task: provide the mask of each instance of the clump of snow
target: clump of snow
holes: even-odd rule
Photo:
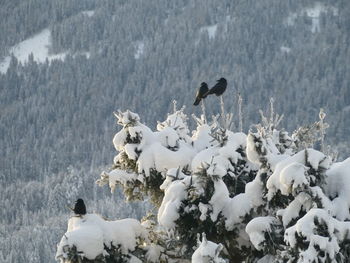
[[[282,53],[287,53],[287,54],[291,52],[291,48],[290,47],[282,46],[281,45],[280,49]]]
[[[214,137],[210,136],[211,132],[211,128],[208,124],[204,123],[197,126],[197,129],[194,131],[191,140],[192,138],[194,148],[199,152],[199,151],[203,150],[212,146],[213,138]]]
[[[271,200],[274,195],[280,190],[282,194],[287,195],[293,191],[298,187],[303,185],[308,186],[312,177],[305,174],[307,169],[305,166],[308,165],[315,170],[321,169],[325,169],[329,168],[330,162],[330,158],[326,156],[322,153],[318,151],[311,149],[306,149],[277,163],[273,173],[269,178],[267,182],[266,186],[268,190],[268,200]]]
[[[149,245],[144,248],[147,250],[146,254],[146,258],[147,262],[156,263],[160,261],[161,255],[164,251],[164,248],[158,245],[152,244]]]
[[[308,178],[306,173],[307,167],[306,167],[302,164],[294,162],[284,167],[280,174],[280,183],[281,189],[280,187],[281,192],[283,195],[287,195],[293,192],[298,188],[302,187],[304,185],[309,185],[310,182]]]
[[[275,138],[274,133],[270,135],[262,135],[260,131],[259,133],[249,133],[247,139],[247,147],[246,152],[248,160],[253,163],[257,165],[261,165],[267,162],[271,169],[274,170],[277,163],[289,156],[286,154],[281,154],[277,147],[279,143],[279,138]]]
[[[207,33],[210,40],[215,38],[216,33],[218,26],[218,24],[213,25],[204,27],[203,26],[200,30],[201,34],[202,32],[206,32]]]
[[[47,59],[50,61],[57,59],[62,60],[66,57],[66,53],[54,54],[50,54],[49,52],[51,37],[51,33],[49,29],[44,29],[44,30],[30,38],[21,42],[9,49],[9,53],[14,55],[22,64],[28,62],[28,55],[33,54],[34,61],[40,63],[44,63]],[[10,56],[4,58],[0,65],[0,69],[1,73],[6,73],[10,63]]]
[[[245,193],[248,197],[249,195],[249,204],[253,206],[253,207],[257,207],[261,206],[264,202],[262,197],[263,195],[264,185],[260,178],[260,174],[258,171],[257,175],[254,180],[246,184],[245,191]]]
[[[325,191],[328,196],[332,198],[332,215],[336,217],[337,219],[342,220],[350,220],[350,173],[349,175],[350,167],[350,157],[342,162],[337,163],[333,164],[330,168],[326,173],[327,177],[326,178],[326,184]]]
[[[258,152],[257,151],[256,146],[257,148],[258,144],[255,139],[254,135],[250,133],[247,138],[247,147],[246,151],[247,153],[247,157],[249,161],[256,164],[260,164],[260,159],[259,161],[260,156]]]
[[[182,202],[187,196],[186,188],[189,181],[187,177],[186,179],[179,181],[174,181],[169,187],[165,189],[165,194],[161,205],[158,212],[158,222],[165,227],[172,230],[175,226],[175,222],[179,217],[178,210],[180,207]]]
[[[92,260],[101,255],[108,255],[108,254],[104,247],[111,248],[111,246],[118,247],[120,246],[121,253],[127,255],[134,250],[137,244],[137,239],[140,238],[147,239],[147,234],[145,230],[141,225],[140,222],[134,219],[125,219],[113,221],[106,221],[101,216],[94,214],[87,214],[80,217],[75,216],[70,218],[68,222],[68,227],[67,231],[59,243],[56,255],[56,259],[62,262],[68,257],[68,251],[74,247],[76,247],[78,253],[83,257]]]
[[[201,243],[198,239],[198,247],[195,251],[192,256],[192,263],[210,263],[208,262],[215,263],[225,263],[225,260],[224,260],[218,256],[223,248],[222,244],[217,244],[206,239],[206,236],[203,232],[202,236],[202,240]]]
[[[130,111],[114,113],[118,120],[118,124],[122,125],[123,129],[116,134],[113,139],[113,143],[116,149],[120,153],[115,157],[114,162],[117,167],[128,166],[130,164],[125,164],[125,155],[130,160],[134,161],[134,165],[131,170],[139,174],[138,180],[144,183],[144,179],[150,177],[153,170],[160,174],[165,178],[166,173],[173,168],[180,168],[189,167],[196,152],[191,143],[191,139],[188,134],[189,132],[186,122],[187,118],[182,109],[169,115],[164,122],[159,122],[157,126],[158,131],[154,132],[148,127],[141,123],[138,115]],[[122,184],[124,184],[123,179],[118,177]],[[130,178],[124,180],[128,181]]]
[[[321,14],[326,12],[329,11],[333,13],[334,15],[338,15],[338,9],[334,7],[325,5],[324,3],[316,2],[314,6],[312,7],[306,8],[304,9],[307,15],[308,16],[312,18],[319,18]]]
[[[92,17],[95,13],[95,11],[93,10],[85,10],[87,11],[82,11],[82,14],[88,16],[88,17]]]
[[[179,110],[174,110],[174,114],[168,114],[167,119],[163,122],[158,122],[157,127],[157,131],[161,131],[167,127],[174,129],[177,133],[180,139],[184,140],[186,142],[191,142],[191,139],[189,135],[188,136],[189,132],[187,121],[187,115],[183,112],[184,108],[183,108]]]
[[[216,37],[219,25],[223,30],[223,31],[227,31],[228,26],[229,22],[233,19],[228,15],[224,19],[215,24],[204,26],[199,29],[199,33],[202,34],[204,34],[203,33],[208,35],[209,40],[213,40]],[[199,39],[197,42],[198,43]]]
[[[144,172],[147,178],[150,176],[150,171],[153,167],[157,171],[164,173],[169,169],[176,167],[184,167],[189,165],[195,153],[193,149],[186,144],[182,142],[180,142],[178,151],[172,151],[164,147],[158,142],[156,142],[148,147],[142,150],[142,151],[137,162],[138,168],[138,172],[140,173]]]
[[[272,225],[278,225],[279,223],[277,219],[273,217],[256,217],[247,224],[246,228],[246,232],[248,233],[250,240],[254,246],[257,250],[262,250],[263,248],[262,244],[265,242],[266,238],[266,233],[269,233],[273,231]]]
[[[179,170],[181,169],[179,168],[172,168],[167,171],[166,178],[160,186],[160,189],[163,190],[167,189],[168,186],[175,180],[180,180],[185,178],[187,176]]]
[[[138,179],[138,175],[134,173],[127,173],[125,170],[115,169],[106,174],[107,176],[108,174],[109,185],[111,189],[112,194],[115,190],[117,183],[119,183],[125,186],[129,183],[128,182],[134,181]]]
[[[134,57],[135,59],[139,59],[144,53],[145,47],[145,43],[142,41],[140,41],[136,43],[135,46],[136,51],[135,52]]]
[[[212,147],[201,151],[195,155],[192,161],[191,165],[192,171],[196,172],[202,169],[203,165],[212,163],[213,157],[213,156],[217,155],[219,149]]]
[[[8,68],[9,68],[10,63],[11,59],[11,58],[12,57],[8,56],[6,57],[1,60],[0,61],[0,72],[2,73],[6,73]]]
[[[278,210],[277,215],[282,217],[282,222],[284,227],[286,227],[291,221],[299,216],[301,210],[302,211],[307,211],[311,209],[312,207],[312,201],[310,195],[303,192],[298,194],[292,202],[284,209]]]
[[[180,138],[176,131],[171,127],[164,127],[158,134],[158,139],[163,146],[165,147],[174,148],[178,146],[179,140]]]
[[[227,230],[232,230],[237,224],[242,222],[244,218],[251,210],[253,208],[251,199],[250,198],[247,194],[240,194],[235,196],[229,200],[228,201],[222,212],[225,217],[226,217],[225,224]]]
[[[331,217],[332,216],[323,209],[313,208],[308,213],[298,220],[296,224],[287,229],[286,228],[284,239],[291,247],[301,246],[300,241],[296,239],[301,236],[303,241],[307,245],[307,249],[299,254],[301,262],[312,262],[320,257],[319,252],[321,251],[332,261],[339,252],[340,249],[339,244],[348,235],[350,223],[348,222],[341,222]]]
[[[213,195],[209,202],[213,208],[213,210],[210,215],[212,221],[214,222],[216,221],[219,214],[224,208],[226,204],[229,199],[229,193],[227,188],[225,184],[222,180],[218,180],[214,181],[214,188],[215,190]]]
[[[207,180],[213,181],[213,192],[208,203],[199,202],[198,206],[194,205],[190,205],[184,209],[186,213],[190,213],[194,209],[200,212],[199,220],[204,221],[209,217],[212,222],[216,222],[219,215],[225,216],[225,225],[228,230],[232,230],[234,226],[242,221],[244,217],[251,211],[253,202],[248,195],[244,194],[237,195],[231,198],[227,187],[223,180],[224,176],[238,176],[233,173],[237,172],[233,166],[239,162],[243,162],[248,167],[252,165],[245,161],[239,150],[245,150],[247,137],[244,133],[233,133],[227,130],[222,138],[226,138],[223,146],[217,143],[215,145],[203,150],[196,154],[192,161],[191,170],[194,175],[186,177],[180,181],[174,181],[167,178],[160,188],[165,189],[165,194],[158,217],[160,224],[168,228],[176,227],[174,223],[180,216],[179,210],[184,199],[193,200],[199,198],[205,194],[204,186]],[[203,179],[203,171],[206,175]],[[165,218],[171,218],[170,222]]]

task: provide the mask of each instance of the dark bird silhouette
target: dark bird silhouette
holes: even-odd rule
[[[76,215],[85,215],[86,213],[86,207],[83,200],[78,198],[76,202],[73,210]]]
[[[212,94],[216,94],[214,95],[218,96],[222,95],[225,91],[227,87],[227,80],[224,78],[220,78],[216,84],[205,94],[203,95],[206,96]]]
[[[202,99],[206,98],[207,95],[204,95],[209,91],[207,83],[203,82],[202,82],[200,87],[197,92],[195,101],[193,105],[198,105]]]

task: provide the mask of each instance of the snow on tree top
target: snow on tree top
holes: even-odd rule
[[[193,262],[222,262],[216,251],[220,242],[224,247],[220,253],[227,262],[300,262],[345,262],[349,257],[350,223],[343,220],[350,220],[350,182],[349,178],[350,164],[349,159],[340,163],[332,163],[332,158],[323,152],[312,149],[312,144],[317,141],[323,142],[324,129],[322,113],[322,121],[299,129],[290,136],[286,131],[276,129],[282,117],[274,114],[271,105],[271,117],[267,118],[262,113],[263,123],[256,126],[257,131],[248,133],[234,132],[221,127],[216,117],[210,125],[204,118],[195,118],[197,125],[191,138],[187,123],[187,118],[182,109],[169,114],[166,120],[158,123],[156,132],[142,124],[138,115],[129,111],[117,113],[118,123],[123,127],[114,137],[113,142],[118,152],[111,170],[101,174],[100,185],[108,183],[112,191],[118,185],[122,186],[128,200],[142,199],[146,195],[158,208],[157,215],[146,225],[150,240],[140,247],[144,254],[140,258],[154,262],[188,262],[191,257]],[[197,243],[197,233],[206,235],[201,242]]]
[[[78,254],[82,257],[92,260],[99,256],[103,256],[108,255],[107,249],[120,248],[120,253],[125,255],[134,250],[137,245],[137,239],[140,238],[147,239],[146,231],[136,219],[125,219],[113,221],[107,221],[97,214],[86,214],[86,215],[79,217],[74,216],[69,219],[67,231],[59,243],[56,255],[56,258],[63,262],[70,257],[70,251],[74,246]]]

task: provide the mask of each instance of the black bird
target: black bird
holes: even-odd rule
[[[222,95],[225,91],[227,87],[227,80],[224,78],[220,78],[216,84],[205,94],[203,95],[206,96],[212,94],[216,94],[214,95],[218,96]]]
[[[207,83],[203,82],[202,82],[200,87],[197,92],[195,101],[193,105],[198,105],[202,99],[206,98],[207,95],[204,95],[209,91]]]
[[[85,215],[86,213],[86,207],[83,200],[78,198],[76,202],[73,210],[76,215]]]

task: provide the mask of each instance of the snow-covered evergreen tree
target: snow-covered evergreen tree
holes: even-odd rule
[[[277,128],[283,117],[274,113],[273,100],[270,100],[270,117],[261,112],[262,122],[252,127],[248,134],[227,130],[226,121],[214,119],[208,124],[205,117],[195,118],[198,127],[190,134],[184,109],[174,110],[163,123],[159,121],[156,132],[144,125],[137,114],[129,111],[115,113],[122,128],[112,140],[118,153],[110,171],[103,172],[97,183],[101,185],[108,184],[113,192],[117,185],[122,186],[127,200],[149,199],[155,207],[155,214],[150,214],[140,222],[126,218],[125,231],[119,232],[120,221],[108,222],[93,214],[70,219],[68,229],[59,246],[57,257],[60,261],[76,262],[77,257],[94,262],[182,262],[253,262],[307,263],[349,262],[350,245],[350,159],[336,163],[333,157],[312,148],[315,141],[321,141],[324,150],[324,131],[326,127],[323,110],[320,114],[320,121],[313,125],[299,129],[291,135]],[[91,244],[97,244],[95,232],[99,233],[98,248],[94,256],[90,254]],[[132,245],[125,244],[130,226],[133,230]],[[223,115],[232,120],[232,115]],[[114,257],[120,261],[109,261]]]

